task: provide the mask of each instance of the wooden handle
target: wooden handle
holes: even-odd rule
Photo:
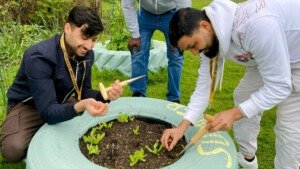
[[[206,118],[207,122],[212,123],[210,122],[214,121],[215,117],[214,119],[214,116],[207,114],[205,114],[204,117],[205,120]]]
[[[124,86],[128,85],[127,80],[120,82],[121,87],[122,86]],[[112,86],[110,86],[104,89],[107,91],[107,92],[112,89]]]
[[[207,123],[206,125],[199,129],[199,131],[191,138],[191,142],[194,144],[195,144],[208,132],[207,127]],[[214,117],[208,114],[205,114],[204,117],[207,121],[209,123],[211,123],[214,119]]]
[[[191,142],[194,144],[196,144],[208,131],[206,128],[206,126],[202,126],[204,127],[200,128],[198,132],[191,138]]]
[[[100,82],[99,85],[99,89],[102,96],[104,100],[107,100],[108,98],[107,92],[103,84],[103,83]]]

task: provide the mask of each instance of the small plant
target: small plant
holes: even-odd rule
[[[158,155],[161,151],[163,147],[163,145],[159,143],[159,140],[157,140],[155,144],[154,144],[152,149],[146,145],[147,146],[145,146],[148,151],[154,154]]]
[[[104,128],[112,128],[113,124],[113,122],[108,123],[106,122],[102,122],[98,124],[100,125],[96,128],[99,130],[103,129]]]
[[[134,120],[134,117],[129,117],[129,115],[125,113],[121,113],[117,118],[117,121],[121,123],[125,123],[129,121],[129,120],[132,121]]]
[[[130,167],[134,166],[138,161],[146,162],[144,161],[146,161],[145,157],[148,156],[143,152],[145,151],[141,148],[140,150],[136,150],[133,155],[131,154],[129,155],[130,161]]]
[[[137,126],[133,129],[133,133],[136,135],[139,135],[139,127],[141,126]]]
[[[83,136],[83,139],[85,143],[90,143],[96,145],[104,138],[105,134],[104,132],[101,134],[95,134],[95,133],[97,129],[98,128],[93,128],[89,136]]]
[[[98,146],[99,145],[87,144],[87,148],[88,152],[90,155],[93,154],[99,154],[100,152],[100,150]]]

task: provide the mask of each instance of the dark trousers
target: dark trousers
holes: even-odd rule
[[[10,162],[18,162],[22,160],[26,157],[27,150],[30,142],[32,138],[39,128],[45,123],[40,116],[33,104],[20,102],[17,105],[8,107],[7,114],[1,129],[0,138],[0,149],[4,158]]]

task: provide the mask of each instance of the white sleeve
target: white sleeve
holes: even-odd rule
[[[134,38],[136,38],[140,37],[138,21],[137,15],[137,11],[135,5],[135,0],[121,0],[122,8],[125,20],[125,21],[130,32],[131,32],[131,36]]]
[[[178,9],[187,7],[191,7],[191,0],[176,0],[176,8]]]
[[[184,116],[183,118],[189,121],[194,124],[195,124],[197,120],[198,120],[205,110],[208,105],[209,96],[210,92],[210,80],[211,82],[210,73],[210,69],[209,67],[210,59],[203,54],[201,54],[201,63],[200,67],[198,71],[198,77],[195,90],[190,98],[190,101],[187,107],[187,111]]]
[[[277,104],[282,101],[290,94],[291,90],[291,72],[288,49],[283,27],[283,23],[274,17],[266,17],[257,19],[250,24],[245,32],[244,41],[244,48],[250,52],[258,65],[258,69],[262,77],[264,85],[257,91],[251,95],[249,99],[239,105],[240,108],[247,117],[249,118],[258,113],[271,108]]]

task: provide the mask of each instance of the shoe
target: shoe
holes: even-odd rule
[[[172,100],[174,101],[170,101],[172,102],[180,104],[180,100]]]
[[[255,156],[254,160],[252,162],[248,162],[247,159],[246,161],[242,153],[240,152],[238,152],[237,158],[239,166],[239,169],[258,169],[257,157]]]
[[[145,97],[139,92],[133,92],[132,97]]]

